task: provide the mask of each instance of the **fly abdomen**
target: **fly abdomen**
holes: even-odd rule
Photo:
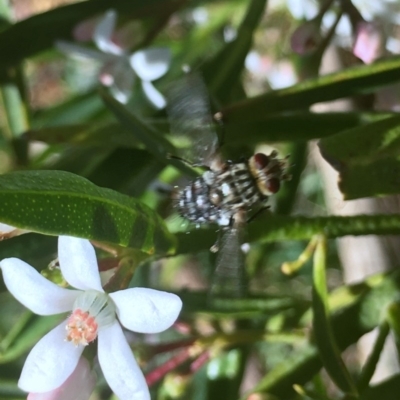
[[[178,211],[181,216],[195,223],[204,223],[217,221],[217,210],[214,204],[211,203],[210,198],[210,188],[202,177],[198,177],[188,185],[184,189],[180,191],[178,201]]]

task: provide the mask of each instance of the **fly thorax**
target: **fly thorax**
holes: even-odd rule
[[[86,291],[82,291],[75,301],[73,307],[72,313],[68,318],[66,327],[67,333],[66,340],[73,342],[76,346],[81,345],[85,346],[96,339],[99,329],[109,326],[116,320],[116,309],[114,303],[107,293],[94,290],[88,290]]]

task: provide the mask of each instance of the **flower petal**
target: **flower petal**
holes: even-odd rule
[[[144,377],[135,359],[118,322],[107,328],[100,330],[98,336],[98,358],[104,375],[110,387],[120,400],[150,400],[150,394]]]
[[[3,223],[0,223],[0,240],[8,239],[29,232],[28,230],[25,230],[14,227]]]
[[[10,293],[21,303],[35,313],[41,315],[52,315],[72,310],[73,303],[80,292],[75,290],[71,290],[60,287],[46,279],[41,274],[28,264],[23,261],[16,258],[9,258],[1,261],[0,266],[3,273],[3,278],[6,286]]]
[[[383,31],[381,26],[375,22],[360,21],[357,26],[355,41],[353,48],[353,54],[357,57],[361,59],[365,64],[369,64],[373,63],[376,59],[382,56],[384,51],[384,44],[385,40]]]
[[[0,223],[0,233],[2,234],[9,233],[17,229],[17,228],[14,227],[3,223]]]
[[[83,290],[93,289],[103,292],[101,284],[96,255],[93,247],[88,240],[73,237],[63,236],[59,236],[58,245],[58,255],[61,271],[67,282],[73,287]]]
[[[171,54],[169,48],[155,48],[151,49],[148,49],[135,52],[130,58],[130,63],[133,69],[139,77],[143,80],[148,81],[152,81],[157,79],[164,75],[168,70],[171,58]]]
[[[96,381],[95,373],[91,371],[90,365],[86,358],[82,357],[79,360],[78,364],[74,371],[62,385],[54,390],[42,393],[29,393],[27,400],[72,400],[70,399],[79,400],[88,400],[94,388]]]
[[[127,104],[131,96],[132,92],[132,90],[127,88],[120,88],[114,84],[110,86],[110,92],[113,97],[118,101],[123,104]]]
[[[34,347],[29,354],[25,362],[18,385],[23,391],[39,393],[50,391],[62,385],[75,369],[84,348],[83,346],[76,346],[71,342],[65,341],[66,333],[65,327],[66,321],[63,322],[43,337]]]
[[[174,323],[178,316],[182,307],[182,302],[179,297],[174,294],[147,288],[132,288],[108,294],[114,301],[117,307],[117,314],[122,325],[126,328],[133,331],[141,333],[156,333],[164,331]]]
[[[71,56],[81,58],[91,59],[98,60],[103,62],[107,61],[110,57],[109,55],[93,49],[65,41],[57,40],[55,43],[55,47],[60,51],[68,56]]]
[[[166,107],[166,101],[164,97],[154,86],[151,82],[147,81],[142,81],[142,87],[145,94],[148,99],[156,109],[162,109]]]
[[[114,77],[112,85],[110,85],[110,90],[113,96],[119,101],[124,104],[126,104],[131,96],[133,83],[134,83],[135,75],[126,60],[122,59],[117,63],[115,63],[114,73]]]
[[[120,55],[124,54],[124,50],[116,44],[112,42],[112,35],[114,31],[116,23],[117,18],[117,14],[115,10],[111,9],[106,12],[104,17],[100,21],[97,25],[94,31],[93,35],[93,39],[97,46],[100,50],[106,53],[110,53],[116,55]]]

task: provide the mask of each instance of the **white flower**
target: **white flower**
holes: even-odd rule
[[[8,239],[29,232],[28,230],[19,229],[9,225],[0,222],[0,240]]]
[[[81,357],[75,370],[61,386],[51,391],[42,393],[29,393],[27,400],[84,400],[88,400],[95,386],[96,380],[95,373],[91,371],[89,363],[84,357]]]
[[[170,327],[176,319],[181,309],[182,303],[177,295],[146,288],[133,288],[106,294],[101,286],[95,251],[89,241],[60,235],[58,246],[58,258],[62,274],[68,283],[77,290],[62,288],[44,278],[32,267],[17,258],[4,259],[0,263],[5,285],[14,297],[33,312],[40,315],[49,315],[72,311],[69,317],[42,338],[32,349],[25,362],[18,385],[23,390],[36,393],[47,392],[61,386],[73,372],[86,345],[98,337],[98,359],[104,375],[110,387],[121,400],[149,400],[150,396],[144,377],[135,360],[121,328],[120,323],[127,329],[141,333],[158,333]]]
[[[151,82],[159,78],[165,74],[169,67],[171,54],[168,48],[155,48],[138,51],[130,55],[125,48],[113,42],[113,38],[117,16],[115,10],[108,10],[105,15],[97,24],[94,29],[92,38],[99,50],[96,50],[65,41],[56,41],[56,47],[65,54],[80,57],[92,59],[100,61],[102,65],[99,77],[100,82],[105,86],[109,87],[112,94],[116,99],[122,103],[127,103],[130,97],[133,84],[137,75],[141,80],[143,90],[147,97],[154,107],[161,109],[165,107],[166,101],[162,94],[157,90]]]

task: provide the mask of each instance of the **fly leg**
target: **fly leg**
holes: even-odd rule
[[[252,222],[256,218],[263,212],[268,209],[270,209],[270,206],[266,205],[264,205],[251,216],[248,218],[246,222],[248,223]]]
[[[217,123],[219,127],[218,131],[218,148],[220,148],[224,145],[225,141],[225,137],[226,131],[223,119],[223,114],[220,112],[216,112],[213,117],[214,119]]]

